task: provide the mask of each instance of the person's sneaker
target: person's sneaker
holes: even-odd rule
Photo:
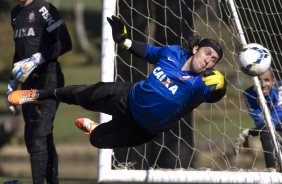
[[[85,134],[90,135],[93,130],[98,124],[91,120],[87,118],[80,118],[76,120],[75,123],[78,128],[85,132]]]
[[[8,95],[8,102],[12,105],[19,105],[27,103],[36,102],[38,95],[38,90],[34,90],[30,89],[32,90],[18,90],[14,91]]]

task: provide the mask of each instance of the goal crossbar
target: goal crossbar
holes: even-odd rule
[[[134,182],[147,183],[208,183],[282,183],[282,174],[277,172],[258,172],[224,171],[197,171],[175,170],[130,170],[124,169],[122,170],[108,170],[105,174],[100,176],[99,183],[112,183],[119,182],[130,183]]]

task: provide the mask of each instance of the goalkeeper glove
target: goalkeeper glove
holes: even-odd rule
[[[112,28],[112,32],[113,40],[117,43],[123,48],[128,49],[131,47],[132,43],[132,41],[126,38],[128,37],[128,36],[126,27],[124,23],[124,22],[121,17],[112,15],[114,16],[110,17],[112,18],[108,17],[107,16],[107,21],[108,21]]]
[[[41,53],[35,53],[30,57],[19,61],[13,64],[12,74],[16,80],[21,82],[25,82],[28,77],[32,71],[36,68],[41,64],[44,63],[44,59]]]
[[[207,100],[208,104],[209,103],[215,102],[219,100],[225,95],[226,91],[226,86],[227,84],[225,79],[223,75],[218,71],[214,69],[213,70],[209,69],[205,71],[204,71],[202,75],[202,80],[205,84],[205,85],[209,87],[209,91],[211,91],[211,94]]]
[[[207,69],[209,70],[203,71],[205,72],[201,75],[203,76],[202,81],[206,84],[204,85],[209,86],[209,90],[212,91],[222,89],[226,87],[226,83],[224,77],[219,71],[215,70]]]
[[[14,79],[10,79],[12,80],[9,80],[7,87],[7,91],[6,94],[7,96],[12,92],[17,89],[18,85],[18,81]],[[6,99],[6,104],[8,108],[12,113],[12,114],[16,115],[19,114],[19,111],[17,107],[12,105],[9,103],[7,97]]]
[[[238,138],[237,139],[235,143],[235,154],[238,155],[241,147],[247,148],[248,146],[249,148],[249,143],[248,139],[249,137],[249,133],[250,129],[246,129],[244,130],[240,133]]]

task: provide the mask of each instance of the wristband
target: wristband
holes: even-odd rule
[[[127,39],[123,40],[125,41],[120,44],[121,48],[123,48],[127,50],[131,48],[132,44],[132,41],[131,40],[126,38]]]

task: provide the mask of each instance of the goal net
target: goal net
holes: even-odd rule
[[[252,78],[242,73],[236,63],[237,54],[243,43],[259,43],[269,49],[273,58],[272,67],[277,79],[281,79],[282,43],[282,5],[280,1],[272,0],[236,0],[233,8],[229,5],[235,2],[224,0],[103,0],[102,81],[126,81],[135,82],[146,78],[152,68],[143,60],[136,57],[121,49],[114,47],[111,35],[111,29],[106,21],[106,17],[116,14],[120,15],[125,21],[130,38],[136,40],[157,45],[179,44],[183,45],[190,36],[196,35],[217,40],[223,46],[224,56],[216,68],[224,74],[228,83],[226,96],[220,101],[213,104],[203,104],[190,114],[186,114],[170,131],[161,133],[153,140],[142,146],[127,148],[120,148],[112,150],[106,149],[99,150],[99,182],[106,183],[130,183],[137,182],[160,183],[274,183],[282,182],[282,176],[279,172],[265,167],[264,152],[261,145],[259,136],[250,138],[246,147],[241,147],[239,154],[235,154],[236,140],[243,129],[256,127],[250,117],[242,96],[243,91],[252,85]],[[109,116],[101,114],[101,123],[110,120]],[[234,17],[234,8],[238,16],[236,20]],[[271,153],[277,158],[275,150]],[[238,29],[238,21],[242,30]]]

